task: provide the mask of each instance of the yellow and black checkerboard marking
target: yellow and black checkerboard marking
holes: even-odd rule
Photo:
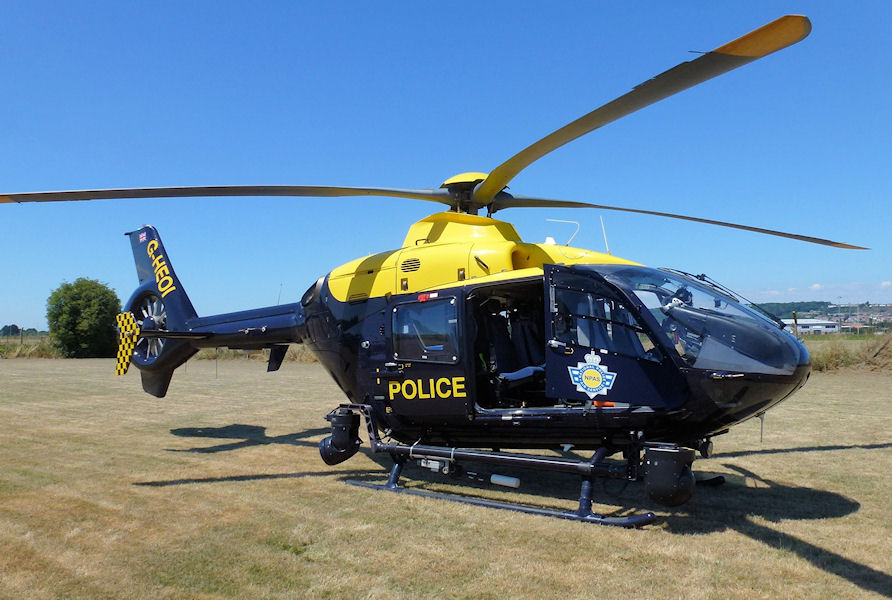
[[[123,375],[128,371],[137,342],[139,338],[140,330],[135,321],[133,314],[128,312],[117,314],[116,321],[119,331],[119,343],[117,352],[116,375]]]

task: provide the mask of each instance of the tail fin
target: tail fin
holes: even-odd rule
[[[129,234],[140,284],[129,300],[118,322],[121,333],[117,371],[120,375],[127,370],[128,359],[140,369],[143,390],[157,397],[165,396],[174,370],[202,347],[272,348],[268,370],[276,370],[284,356],[286,344],[300,341],[299,326],[306,321],[300,303],[273,306],[199,318],[174,271],[156,230],[148,224]]]
[[[175,330],[182,329],[188,319],[195,318],[197,314],[175,272],[157,231],[152,225],[145,225],[135,231],[127,233],[130,239],[140,286],[139,290],[145,288],[155,293],[167,309],[167,329]]]
[[[188,320],[196,318],[197,314],[174,270],[156,229],[148,224],[126,235],[130,238],[137,274],[140,284],[128,300],[125,313],[120,316],[119,323],[121,334],[116,372],[123,375],[129,365],[129,358],[140,369],[143,388],[146,392],[157,397],[163,397],[166,393],[174,370],[198,350],[186,339],[169,339],[158,333],[188,331]]]

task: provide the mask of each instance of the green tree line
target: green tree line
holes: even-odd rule
[[[831,302],[821,301],[800,301],[798,302],[768,303],[759,303],[760,307],[765,310],[780,318],[791,318],[794,311],[800,316],[805,313],[816,311],[823,313],[827,313]]]

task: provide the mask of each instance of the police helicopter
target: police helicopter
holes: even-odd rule
[[[371,487],[440,497],[444,494],[404,488],[399,482],[404,464],[414,460],[437,472],[456,474],[466,461],[577,474],[582,480],[578,510],[564,511],[452,495],[461,501],[595,523],[636,526],[653,521],[654,513],[609,518],[592,512],[592,480],[597,477],[644,481],[650,499],[670,507],[689,500],[696,484],[691,466],[696,454],[709,457],[714,437],[784,401],[807,381],[811,367],[808,351],[777,319],[757,309],[708,277],[649,267],[613,255],[571,247],[524,242],[510,223],[492,218],[500,210],[525,207],[575,207],[625,211],[700,222],[843,248],[859,247],[813,237],[677,214],[509,194],[505,186],[528,165],[566,143],[664,98],[803,40],[812,28],[806,16],[787,15],[667,71],[533,143],[487,173],[465,173],[450,177],[437,190],[310,186],[234,186],[142,188],[0,194],[0,203],[133,198],[229,196],[382,196],[431,201],[449,208],[412,224],[400,248],[363,257],[336,268],[310,285],[299,302],[212,316],[198,316],[156,230],[148,224],[128,234],[140,283],[118,318],[120,339],[116,370],[123,375],[132,361],[140,371],[144,391],[164,398],[174,371],[201,348],[269,349],[268,372],[279,369],[290,343],[307,345],[347,397],[326,416],[333,432],[318,445],[323,461],[332,466],[347,460],[359,450],[361,420],[372,451],[390,454],[394,462],[386,484]],[[589,459],[548,451],[571,448],[593,452]]]

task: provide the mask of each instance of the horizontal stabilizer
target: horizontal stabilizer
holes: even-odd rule
[[[212,333],[208,332],[175,331],[155,330],[145,330],[140,332],[139,337],[145,339],[204,339],[211,337]]]

